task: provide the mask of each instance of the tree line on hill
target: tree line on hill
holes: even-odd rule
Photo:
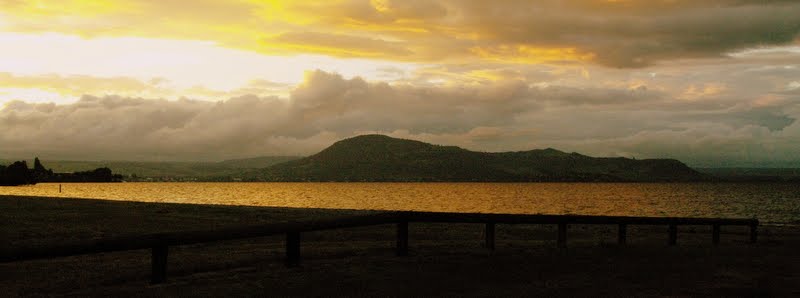
[[[40,182],[118,182],[122,181],[122,175],[112,173],[111,168],[103,167],[88,171],[78,171],[71,173],[54,173],[52,169],[46,169],[37,157],[34,161],[34,165],[33,169],[28,168],[27,161],[17,161],[7,166],[0,165],[0,185],[7,186],[33,184]]]

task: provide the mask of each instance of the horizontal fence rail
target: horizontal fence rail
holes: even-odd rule
[[[419,212],[404,213],[410,221],[419,222],[441,222],[464,223],[483,223],[490,222],[508,224],[556,224],[564,222],[570,224],[620,224],[643,225],[666,225],[670,224],[683,225],[711,225],[715,224],[730,225],[745,225],[758,224],[758,219],[724,218],[698,218],[676,217],[640,217],[618,216],[572,215],[536,215],[514,214],[468,213]]]
[[[398,256],[408,255],[409,242],[408,235],[409,222],[449,223],[478,223],[485,224],[485,247],[490,250],[495,250],[495,225],[500,224],[554,224],[558,226],[557,243],[559,248],[566,248],[568,224],[618,225],[618,243],[624,245],[627,241],[627,226],[632,225],[668,225],[668,245],[677,244],[677,225],[712,225],[712,241],[715,245],[719,243],[721,226],[750,226],[750,242],[757,242],[758,219],[724,218],[648,217],[575,215],[535,215],[513,214],[461,213],[429,212],[385,212],[375,214],[326,219],[242,226],[210,230],[172,232],[81,241],[44,246],[30,247],[16,247],[0,252],[0,262],[8,262],[130,250],[151,249],[152,265],[151,283],[160,283],[166,280],[168,246],[175,246],[286,234],[286,266],[298,266],[300,259],[300,234],[306,232],[390,224],[397,224],[396,252]]]
[[[167,246],[184,245],[259,237],[269,236],[293,232],[304,232],[376,225],[392,223],[396,222],[399,217],[396,213],[382,213],[380,214],[348,217],[320,220],[312,220],[300,222],[273,223],[232,227],[220,229],[161,233],[126,237],[117,237],[104,239],[81,241],[65,244],[42,247],[32,247],[18,248],[8,253],[3,253],[1,261],[49,258],[76,255],[152,248],[156,246]]]

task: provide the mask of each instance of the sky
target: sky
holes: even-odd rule
[[[0,0],[0,159],[29,158],[34,155],[46,160],[146,160],[209,161],[270,155],[310,155],[345,137],[374,133],[490,152],[551,148],[590,155],[638,158],[675,158],[697,167],[800,167],[800,51],[800,1],[762,0],[490,0],[327,0],[321,1],[189,0],[58,0],[48,1]]]

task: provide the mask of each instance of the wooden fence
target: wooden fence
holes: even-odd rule
[[[485,225],[485,247],[490,250],[495,250],[495,224],[558,224],[557,247],[566,248],[568,224],[618,225],[618,243],[624,245],[627,240],[627,225],[668,225],[668,245],[675,245],[677,240],[677,225],[712,225],[712,241],[715,245],[719,243],[721,226],[726,225],[750,226],[750,242],[756,242],[759,221],[755,219],[715,218],[646,217],[606,216],[495,214],[471,213],[413,212],[387,212],[376,214],[321,220],[313,220],[298,222],[276,223],[235,227],[213,230],[173,232],[85,241],[41,247],[17,247],[1,253],[0,261],[9,262],[108,252],[145,249],[150,249],[152,269],[151,278],[152,283],[166,282],[168,247],[174,246],[267,236],[282,234],[286,234],[286,266],[294,266],[300,263],[300,234],[305,232],[389,224],[397,224],[396,254],[400,256],[408,255],[408,225],[411,222],[464,223],[479,223]]]

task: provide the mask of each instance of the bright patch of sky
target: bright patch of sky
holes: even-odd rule
[[[174,40],[128,37],[84,38],[70,35],[51,33],[40,34],[0,33],[0,57],[0,72],[8,72],[17,75],[43,75],[47,74],[80,75],[99,77],[126,77],[149,81],[155,78],[166,79],[165,84],[174,89],[185,89],[198,86],[219,91],[228,91],[239,88],[256,79],[287,84],[301,83],[305,71],[318,69],[350,76],[360,76],[369,79],[380,78],[384,80],[391,79],[383,69],[387,68],[409,70],[415,68],[415,64],[351,58],[346,59],[310,54],[302,54],[282,56],[269,56],[253,52],[222,47],[209,41]],[[55,101],[60,102],[70,101],[73,97],[65,97]]]

